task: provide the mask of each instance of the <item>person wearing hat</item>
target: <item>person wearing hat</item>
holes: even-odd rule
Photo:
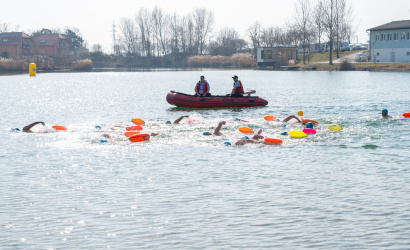
[[[382,113],[382,118],[386,119],[391,118],[393,117],[389,115],[388,114],[388,110],[387,109],[383,109],[381,115]]]
[[[210,92],[209,94],[210,88],[210,86],[208,82],[206,81],[204,76],[200,76],[200,81],[196,84],[195,91],[195,96],[211,96]]]
[[[238,97],[242,97],[244,93],[243,85],[242,84],[240,80],[238,80],[238,76],[236,75],[232,77],[234,81],[233,88],[231,94],[231,96]]]

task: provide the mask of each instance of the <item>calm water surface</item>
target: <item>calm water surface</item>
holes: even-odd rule
[[[400,114],[410,111],[410,73],[329,72],[214,71],[187,72],[97,73],[59,73],[39,74],[34,79],[24,75],[0,77],[0,168],[0,245],[2,249],[74,249],[107,248],[121,249],[138,248],[162,249],[183,248],[188,249],[277,248],[281,249],[312,248],[318,249],[410,248],[410,119],[404,119]],[[232,89],[231,76],[237,73],[247,89],[256,89],[258,95],[268,100],[269,106],[262,108],[238,109],[189,110],[172,108],[164,99],[169,90],[192,93],[195,84],[202,73],[209,80],[212,94],[226,94]],[[262,117],[269,114],[281,119],[302,109],[306,117],[319,121],[316,135],[301,139],[292,139],[279,133],[303,128],[296,123],[283,127],[280,122],[266,123]],[[283,139],[282,146],[248,145],[241,147],[224,147],[226,141],[233,143],[243,137],[236,128],[246,125],[256,130],[262,128],[265,136]],[[131,117],[143,118],[146,123],[143,131],[161,133],[148,142],[131,144],[123,135],[124,127],[131,125]],[[34,121],[44,121],[50,125],[65,125],[69,129],[64,132],[33,134],[10,132],[12,128],[21,128]],[[222,137],[203,137],[203,131],[212,131],[220,120],[226,120]],[[187,114],[191,116],[179,125],[166,125],[165,122]],[[388,121],[380,119],[380,111],[386,107],[394,118]],[[344,129],[335,133],[327,129],[327,124],[340,124]],[[102,134],[108,134],[113,138],[101,144]],[[250,122],[237,122],[233,118],[240,118]]]

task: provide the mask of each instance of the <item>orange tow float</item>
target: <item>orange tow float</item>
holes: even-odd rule
[[[132,122],[137,125],[144,125],[145,123],[142,119],[138,118],[132,118],[131,121]]]
[[[127,137],[131,137],[135,135],[140,134],[140,132],[130,131],[129,132],[125,132],[124,135]]]
[[[67,130],[67,128],[63,126],[59,125],[55,125],[51,127],[54,128],[56,130]]]
[[[252,129],[248,127],[239,127],[238,130],[242,133],[254,133]]]
[[[129,131],[142,130],[143,129],[142,126],[138,125],[136,126],[134,126],[126,127],[126,130]]]
[[[264,119],[267,121],[273,121],[277,118],[271,115],[267,115],[263,117],[265,118]]]
[[[283,143],[283,141],[279,139],[271,138],[265,138],[264,141],[265,143],[270,144],[279,144]]]
[[[150,139],[150,135],[148,134],[139,134],[135,135],[129,138],[130,141],[133,142],[137,142],[148,141]]]

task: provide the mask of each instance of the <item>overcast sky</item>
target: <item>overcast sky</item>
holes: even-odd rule
[[[102,45],[104,51],[111,51],[112,39],[112,30],[113,20],[117,23],[124,17],[133,18],[140,8],[146,8],[151,10],[156,6],[160,7],[167,13],[171,14],[176,13],[182,15],[187,14],[197,8],[205,8],[215,13],[215,30],[225,27],[235,28],[244,37],[247,28],[256,21],[260,21],[263,26],[282,26],[291,19],[294,12],[294,5],[297,0],[244,1],[232,0],[208,0],[204,1],[192,0],[120,0],[112,1],[102,0],[98,1],[92,0],[73,0],[67,1],[45,0],[34,1],[22,0],[7,1],[1,0],[0,7],[0,23],[8,23],[12,29],[18,25],[21,31],[29,32],[45,28],[54,29],[52,28],[78,27],[83,37],[88,43],[90,47],[94,44],[98,43]],[[353,7],[357,38],[352,42],[366,42],[367,36],[365,30],[395,20],[410,20],[410,0],[347,0]],[[317,0],[311,0],[313,4]]]

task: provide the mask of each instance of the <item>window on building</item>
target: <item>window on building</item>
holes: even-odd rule
[[[274,58],[272,56],[272,50],[262,50],[262,56],[261,54],[262,59],[270,59]]]
[[[39,43],[41,44],[45,44],[46,42],[46,40],[43,40]]]
[[[410,52],[407,52],[407,56],[409,56],[410,54]]]
[[[377,41],[379,41],[380,37],[379,34],[376,34],[375,39]]]
[[[3,42],[7,42],[9,40],[7,39],[3,39]]]
[[[392,34],[394,35],[394,39],[396,42],[399,38],[399,34],[397,33]]]
[[[410,40],[410,32],[407,32],[407,40]]]
[[[392,39],[393,41],[393,34],[387,34],[387,40],[391,41]]]
[[[379,52],[378,51],[376,55],[379,56]]]
[[[406,39],[405,36],[406,38],[406,33],[404,32],[402,32],[401,35],[401,40],[405,40]]]
[[[386,39],[386,34],[382,34],[381,37],[381,41],[385,41]]]

